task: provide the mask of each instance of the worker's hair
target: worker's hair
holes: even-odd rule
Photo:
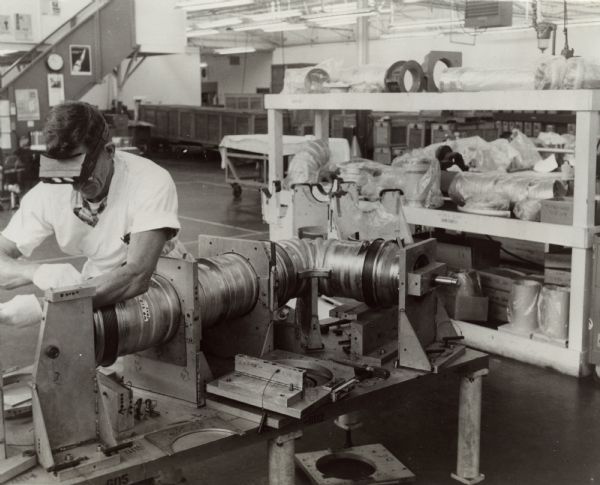
[[[56,106],[51,109],[44,128],[48,156],[59,159],[67,156],[77,147],[82,144],[88,149],[93,150],[98,147],[99,143],[108,142],[108,126],[99,110],[95,107],[87,103],[78,101],[67,101]]]

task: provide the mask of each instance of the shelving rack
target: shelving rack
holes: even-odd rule
[[[596,144],[600,127],[600,90],[577,90],[573,91],[508,91],[461,93],[347,93],[300,95],[266,95],[265,106],[268,112],[269,154],[269,189],[273,196],[268,200],[263,199],[264,217],[269,224],[276,224],[280,204],[286,197],[279,192],[279,181],[283,180],[282,145],[283,112],[287,110],[315,110],[315,135],[326,140],[329,136],[329,110],[358,110],[418,112],[432,110],[515,111],[572,111],[576,113],[576,148],[574,214],[572,226],[499,218],[440,210],[406,207],[405,214],[409,223],[460,231],[561,245],[572,249],[572,264],[568,343],[565,348],[461,321],[455,322],[469,345],[483,350],[554,369],[578,377],[588,373],[587,356],[587,332],[591,292],[592,247],[594,235],[600,233],[600,226],[594,226],[596,163]]]

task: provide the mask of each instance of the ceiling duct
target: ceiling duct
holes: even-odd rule
[[[481,0],[466,0],[465,9],[465,22],[464,26],[468,28],[480,28],[507,27],[512,25],[512,20],[513,2],[500,0],[493,1]]]

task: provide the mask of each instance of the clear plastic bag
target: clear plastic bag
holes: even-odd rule
[[[562,88],[567,89],[596,89],[600,88],[600,64],[596,61],[579,57],[572,57],[566,61],[566,71]]]
[[[543,334],[553,338],[564,339],[568,338],[568,323],[570,296],[570,292],[569,288],[553,285],[544,285],[541,290],[538,302],[538,321],[540,329]]]
[[[518,218],[523,220],[540,222],[541,206],[541,199],[523,199],[515,204],[513,211],[514,215]]]
[[[541,90],[556,89],[563,89],[563,83],[567,69],[567,61],[565,57],[561,56],[546,56],[537,64],[535,75],[535,89]]]
[[[447,92],[502,90],[530,90],[534,89],[535,69],[476,69],[461,67],[459,68],[449,68],[440,74],[439,85],[440,91]]]
[[[350,86],[350,92],[361,92],[365,93],[372,92],[385,92],[385,76],[388,68],[383,65],[371,64],[342,69],[339,76],[342,83]]]
[[[509,171],[528,170],[533,168],[536,163],[542,160],[542,158],[532,140],[519,130],[513,129],[510,144],[515,149],[520,153],[521,157],[519,162],[512,161]]]
[[[413,206],[431,208],[437,208],[443,206],[443,198],[440,187],[441,179],[441,171],[439,163],[435,158],[424,158],[418,153],[411,155],[398,157],[392,162],[392,167],[399,175],[401,182],[400,187],[403,192],[407,206]]]
[[[295,184],[302,183],[316,183],[319,179],[319,174],[322,169],[329,162],[330,152],[327,143],[322,140],[319,139],[315,140],[310,140],[304,143],[292,159],[288,168],[288,172],[283,185],[288,188]]]
[[[327,92],[327,88],[323,85],[327,82],[338,77],[342,65],[342,61],[334,59],[327,59],[314,66],[299,68],[285,69],[284,84],[281,94],[295,94],[318,93]],[[313,81],[307,81],[307,77],[312,70],[314,75],[308,77]]]
[[[508,211],[510,207],[510,200],[505,196],[501,194],[485,194],[479,195],[472,196],[466,199],[464,204],[464,208],[470,210],[483,210],[504,211]]]

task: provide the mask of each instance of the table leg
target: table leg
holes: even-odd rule
[[[488,374],[488,369],[483,369],[472,374],[466,375],[461,378],[460,388],[457,463],[456,473],[451,474],[452,478],[464,484],[472,485],[483,481],[485,476],[479,472],[480,458],[480,439],[481,415],[482,377]]]
[[[295,464],[294,460],[295,450],[295,440],[302,436],[302,431],[297,431],[288,434],[279,436],[273,439],[269,440],[268,444],[269,464],[269,485],[294,485],[295,481]]]

